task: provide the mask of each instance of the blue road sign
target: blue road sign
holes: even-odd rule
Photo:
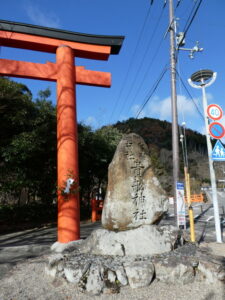
[[[209,125],[209,131],[211,136],[216,139],[220,139],[224,137],[225,133],[225,130],[222,124],[217,122],[214,122]]]
[[[184,183],[180,182],[177,182],[176,186],[177,184],[177,189],[180,190],[184,189]]]
[[[215,145],[212,152],[212,160],[217,161],[225,161],[225,149],[221,142],[219,141],[221,140],[218,140]]]

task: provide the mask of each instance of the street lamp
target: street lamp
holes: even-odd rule
[[[207,100],[205,88],[211,85],[216,79],[217,73],[210,70],[202,70],[195,72],[188,80],[189,84],[194,88],[202,89],[202,95],[204,114],[205,125],[206,133],[206,137],[208,153],[209,165],[211,184],[212,189],[212,193],[214,212],[215,226],[216,234],[216,238],[218,243],[222,243],[222,236],[220,222],[219,209],[217,195],[217,191],[215,173],[213,166],[212,155],[212,147],[211,143],[210,138],[207,114]]]

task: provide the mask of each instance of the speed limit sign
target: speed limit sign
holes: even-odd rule
[[[218,120],[222,118],[223,114],[223,112],[220,106],[215,104],[212,104],[208,106],[207,109],[207,114],[210,119],[214,120]]]

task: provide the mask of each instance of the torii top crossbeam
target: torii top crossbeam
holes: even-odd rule
[[[82,67],[76,67],[74,63],[74,57],[103,60],[107,60],[111,54],[118,54],[123,43],[124,37],[120,36],[107,36],[83,34],[51,28],[1,20],[0,21],[0,46],[4,46],[18,48],[40,51],[52,53],[56,53],[56,63],[50,63],[42,64],[4,59],[0,59],[0,75],[36,79],[55,81],[57,82],[57,172],[59,192],[58,193],[58,241],[62,243],[66,243],[80,238],[79,194],[76,189],[79,183],[78,162],[77,129],[75,84],[81,84],[108,87],[111,85],[111,77],[110,73],[86,70]]]
[[[64,44],[64,43],[71,47],[75,52],[75,56],[79,57],[95,59],[107,60],[110,54],[118,54],[122,45],[124,38],[123,36],[115,36],[95,35],[79,33],[40,26],[8,21],[0,20],[0,37],[1,45],[12,47],[55,53],[58,46]]]

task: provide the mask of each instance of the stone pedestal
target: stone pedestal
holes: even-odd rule
[[[104,229],[100,229],[93,231],[90,237],[79,246],[79,251],[83,253],[89,253],[97,255],[125,256],[131,256],[142,255],[142,256],[159,254],[173,250],[178,236],[178,231],[175,227],[171,226],[143,225],[137,228],[124,231],[119,231],[117,232]]]

